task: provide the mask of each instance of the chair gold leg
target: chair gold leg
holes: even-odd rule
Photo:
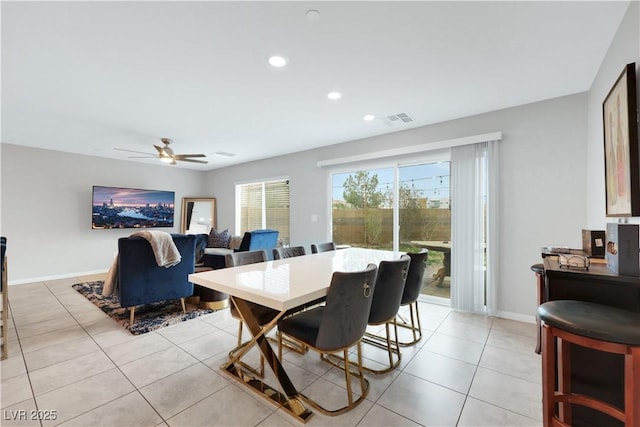
[[[2,327],[2,349],[0,359],[3,360],[8,357],[8,306],[6,284],[5,282],[4,287],[5,287],[2,292]]]
[[[308,350],[308,348],[303,344],[294,341],[287,338],[287,336],[283,336],[280,345],[301,355],[305,355]],[[268,337],[273,343],[278,344],[279,340],[271,337]]]
[[[245,346],[250,344],[252,342],[248,341],[243,343],[242,341],[243,325],[243,321],[239,319],[239,323],[237,337],[237,346],[229,351],[229,358],[231,359],[236,355],[234,354]],[[245,363],[240,360],[239,365],[243,367],[253,374],[260,378],[264,378],[265,366],[265,362],[264,357],[260,353],[260,367],[257,369],[252,367]]]
[[[364,376],[364,367],[362,361],[361,342],[357,341],[357,354],[358,362],[349,361],[348,356],[349,348],[342,349],[343,355],[339,355],[340,350],[336,350],[337,354],[325,353],[306,344],[307,347],[316,351],[320,354],[321,360],[334,364],[336,362],[329,360],[330,357],[339,360],[346,360],[348,362],[340,365],[335,364],[339,369],[345,370],[345,377],[348,399],[348,404],[338,409],[333,410],[325,408],[315,401],[304,394],[300,393],[302,399],[323,414],[331,416],[336,416],[344,413],[354,408],[367,398],[369,390],[369,382]],[[359,378],[361,392],[359,397],[355,398],[352,390],[351,379],[354,376]],[[351,370],[352,366],[354,370]]]
[[[6,255],[1,266],[2,294],[2,326],[2,349],[0,359],[6,359],[8,356],[8,287],[7,264],[7,258]]]
[[[357,347],[357,352],[358,362],[349,362],[339,367],[345,371],[345,378],[347,390],[347,405],[341,408],[334,410],[328,409],[322,406],[317,402],[302,393],[301,397],[314,408],[325,415],[334,416],[340,415],[354,408],[367,398],[369,387],[369,382],[364,376],[364,367],[362,361],[361,345],[358,340]],[[361,393],[359,397],[355,398],[352,390],[351,379],[354,375],[359,378]],[[334,354],[321,354],[322,360],[327,360],[327,356],[332,356],[337,359],[348,358],[348,349],[345,349],[342,356]],[[351,371],[352,366],[357,369]]]
[[[419,305],[417,301],[414,303],[416,314],[417,331],[415,328],[414,331],[414,338],[416,342],[420,340],[422,337],[421,326],[421,322],[419,314]],[[416,338],[415,334],[416,332],[420,335]]]
[[[348,404],[350,407],[353,403],[353,400],[351,384],[351,372],[348,363],[345,363],[345,370],[344,368],[346,384],[347,388]],[[348,361],[348,352],[346,348],[344,351],[343,349],[343,357],[345,361]]]
[[[368,390],[368,383],[364,377],[364,368],[362,358],[362,348],[361,341],[358,341],[357,346],[358,369],[360,382],[361,390],[362,395],[366,397]]]
[[[135,310],[135,306],[131,306],[130,309],[130,323],[129,321],[130,326],[133,326],[134,322]]]
[[[405,320],[402,316],[398,315],[400,317],[400,321],[396,325],[406,329],[410,329],[412,331],[413,339],[410,341],[403,342],[399,341],[399,346],[410,346],[415,344],[422,339],[421,325],[419,313],[418,302],[416,302],[409,304],[410,316],[410,323]],[[414,312],[414,306],[415,308],[415,315]]]
[[[186,314],[185,298],[183,297],[180,299],[182,308],[184,314]]]
[[[386,340],[387,350],[389,361],[389,366],[393,366],[393,355],[391,345],[390,333],[389,322],[386,322],[385,324],[386,336]]]
[[[367,366],[363,366],[363,370],[369,373],[378,374],[383,374],[389,372],[399,366],[401,359],[400,345],[398,341],[398,326],[395,316],[392,321],[385,322],[385,336],[368,333],[360,340],[366,344],[372,345],[387,351],[388,357],[388,364],[385,368],[379,369],[374,369]],[[330,358],[322,359],[336,366],[338,366],[335,360],[340,358],[332,354]],[[393,343],[390,333],[390,323],[393,322],[395,336],[394,334]],[[395,356],[397,360],[394,361],[394,353],[397,356]],[[350,361],[349,363],[353,364],[354,362]]]

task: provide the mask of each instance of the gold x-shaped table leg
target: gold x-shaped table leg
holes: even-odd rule
[[[284,310],[268,324],[261,326],[258,322],[246,301],[232,296],[231,301],[236,307],[243,321],[252,335],[251,342],[234,353],[230,360],[222,366],[223,371],[238,379],[252,390],[257,392],[284,409],[303,423],[309,420],[312,414],[304,405],[298,392],[288,376],[276,354],[269,344],[266,334],[277,325],[278,320],[285,314]],[[249,351],[255,344],[257,346],[274,373],[285,394],[262,382],[262,380],[243,370],[240,361],[241,357]]]

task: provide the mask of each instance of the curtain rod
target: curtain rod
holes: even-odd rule
[[[323,160],[316,162],[319,168],[357,162],[405,155],[436,150],[440,149],[472,144],[489,141],[502,140],[502,132],[493,132],[484,134],[439,141],[391,149],[372,152],[356,155],[338,158]]]

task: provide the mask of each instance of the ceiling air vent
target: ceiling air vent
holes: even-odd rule
[[[398,113],[393,115],[389,115],[381,118],[382,121],[389,126],[394,126],[401,125],[404,123],[410,123],[415,121],[408,113]]]

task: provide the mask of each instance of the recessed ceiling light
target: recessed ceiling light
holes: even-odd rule
[[[320,14],[317,10],[311,9],[312,10],[308,10],[305,15],[308,21],[314,22],[319,20],[320,18]]]
[[[368,114],[363,117],[363,120],[368,121],[373,121],[375,118],[375,116],[371,114]]]
[[[273,67],[277,68],[281,68],[287,65],[288,61],[284,56],[278,55],[271,55],[268,59],[269,64]]]
[[[334,91],[327,93],[327,97],[331,100],[337,100],[341,98],[341,93]]]

